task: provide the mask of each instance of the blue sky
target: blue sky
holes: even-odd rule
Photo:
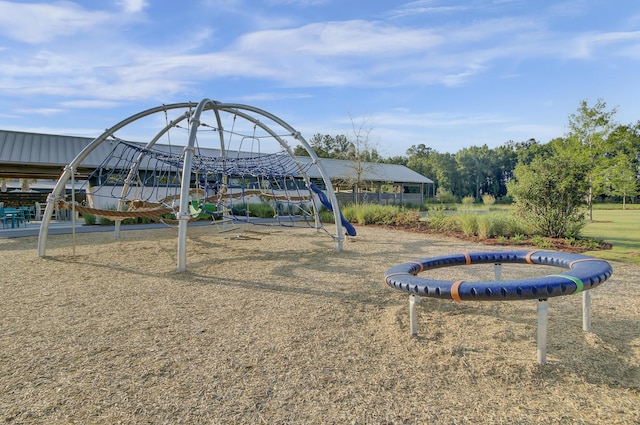
[[[592,104],[601,97],[609,108],[617,107],[616,121],[626,125],[640,120],[640,1],[571,0],[567,1],[491,0],[434,0],[412,1],[354,0],[195,0],[183,2],[144,0],[105,0],[101,1],[0,1],[0,128],[5,129],[96,137],[106,128],[139,111],[162,104],[209,99],[261,107],[285,120],[309,139],[316,133],[353,136],[353,125],[369,128],[369,144],[385,156],[404,155],[409,146],[422,143],[440,152],[456,152],[465,147],[487,145],[492,148],[512,140],[516,142],[534,138],[543,143],[566,134],[568,118],[584,99]]]

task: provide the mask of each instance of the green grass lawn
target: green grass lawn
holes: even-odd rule
[[[627,262],[636,264],[640,264],[640,209],[606,209],[594,208],[593,213],[593,221],[588,223],[585,227],[582,233],[585,236],[596,238],[612,244],[613,246],[612,250],[602,251],[593,251],[586,254],[609,260],[614,260]]]

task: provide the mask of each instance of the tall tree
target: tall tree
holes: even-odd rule
[[[459,197],[471,195],[477,200],[480,200],[482,193],[489,193],[488,188],[491,178],[491,152],[486,144],[481,147],[473,146],[461,149],[455,156],[461,178],[461,182],[463,182],[463,193],[458,193]]]
[[[586,100],[582,100],[576,113],[570,115],[569,119],[570,137],[575,137],[582,147],[581,151],[575,152],[575,155],[586,155],[588,162],[587,176],[589,187],[587,198],[587,204],[590,221],[593,217],[592,208],[595,190],[599,189],[604,193],[604,179],[608,149],[607,148],[607,138],[615,126],[613,119],[616,113],[616,109],[606,110],[606,104],[602,99],[598,99],[594,105],[590,107]]]
[[[416,145],[412,145],[406,152],[408,156],[408,160],[406,162],[407,167],[420,174],[435,179],[435,170],[433,166],[433,160],[432,156],[436,154],[431,148],[423,144]]]
[[[458,185],[459,180],[457,166],[454,155],[449,153],[440,153],[423,144],[418,144],[410,147],[406,152],[408,156],[405,163],[407,167],[433,180],[434,182],[434,195],[439,188],[453,192]]]
[[[385,163],[390,164],[402,165],[407,166],[408,158],[402,155],[396,155],[386,158],[381,158],[381,162]]]
[[[490,169],[492,174],[491,181],[491,187],[489,187],[487,193],[493,195],[496,199],[505,196],[507,192],[507,184],[513,177],[513,171],[517,163],[517,155],[515,147],[511,144],[508,143],[491,150],[490,160],[491,162]]]
[[[633,203],[640,192],[640,120],[635,125],[617,125],[610,134],[608,138],[610,149],[611,163],[607,171],[608,195],[617,196],[621,196],[623,203],[623,208],[625,207],[627,196]]]
[[[432,156],[432,161],[438,188],[442,188],[450,191],[453,193],[456,187],[459,187],[460,177],[456,165],[455,155],[448,153],[437,153]],[[427,177],[431,177],[428,174]]]
[[[351,139],[346,139],[348,146],[345,156],[341,158],[350,161],[350,167],[353,171],[355,175],[351,182],[354,194],[354,203],[359,204],[359,194],[364,187],[366,182],[363,177],[365,173],[371,166],[371,162],[379,162],[380,156],[372,144],[370,137],[373,127],[368,124],[366,120],[363,120],[357,125],[352,117],[351,121],[352,127],[352,135]]]
[[[526,141],[517,143],[512,142],[508,142],[507,145],[513,145],[515,150],[518,164],[529,164],[537,156],[550,156],[552,152],[548,144],[542,144],[534,139],[532,138]]]
[[[623,209],[625,209],[627,197],[635,198],[639,193],[638,186],[638,168],[632,162],[630,157],[623,152],[619,152],[614,159],[613,164],[609,169],[608,179],[609,185],[609,194],[616,196],[620,196],[622,199]]]
[[[353,148],[351,144],[345,135],[338,135],[334,136],[317,133],[309,140],[309,144],[318,156],[322,158],[347,159]],[[309,155],[302,146],[296,146],[294,149],[294,155],[307,156]]]

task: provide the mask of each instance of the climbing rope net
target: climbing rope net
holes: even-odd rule
[[[210,156],[211,150],[199,150],[194,154],[191,167],[192,173],[188,194],[191,219],[206,219],[221,220],[226,218],[255,224],[293,226],[303,223],[309,226],[315,225],[313,197],[304,176],[312,164],[296,162],[284,152],[258,155],[252,152],[235,152],[233,156]],[[113,148],[98,167],[92,171],[78,189],[86,194],[86,201],[82,204],[62,198],[57,201],[59,207],[116,221],[142,217],[170,224],[176,224],[180,203],[180,175],[184,167],[184,153],[168,146],[153,148],[120,139],[110,139]]]
[[[188,222],[198,219],[206,219],[286,226],[309,226],[325,230],[335,241],[340,252],[344,238],[343,222],[350,234],[354,233],[341,215],[331,182],[315,152],[303,137],[287,123],[269,112],[246,105],[225,103],[204,99],[197,104],[189,102],[158,106],[133,115],[108,129],[85,147],[66,167],[49,197],[38,239],[38,255],[45,256],[49,223],[54,209],[61,208],[114,220],[117,238],[121,223],[130,218],[142,217],[178,226],[178,271],[186,270],[186,231]],[[335,232],[324,228],[320,219],[321,205],[333,213]],[[305,159],[295,156],[291,148],[293,144],[302,146],[308,155]],[[144,143],[131,142],[140,138],[130,134],[148,134],[151,127],[155,134]],[[65,188],[69,179],[74,190],[68,194]],[[75,196],[78,191],[86,197],[81,203]],[[312,169],[315,174],[313,182],[308,173]]]

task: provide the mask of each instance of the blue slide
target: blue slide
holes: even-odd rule
[[[310,184],[310,189],[317,194],[320,201],[329,211],[334,212],[331,204],[325,193],[316,186],[314,184]],[[347,234],[350,236],[356,236],[356,231],[352,224],[347,221],[340,211],[340,216],[342,225],[346,230]]]

